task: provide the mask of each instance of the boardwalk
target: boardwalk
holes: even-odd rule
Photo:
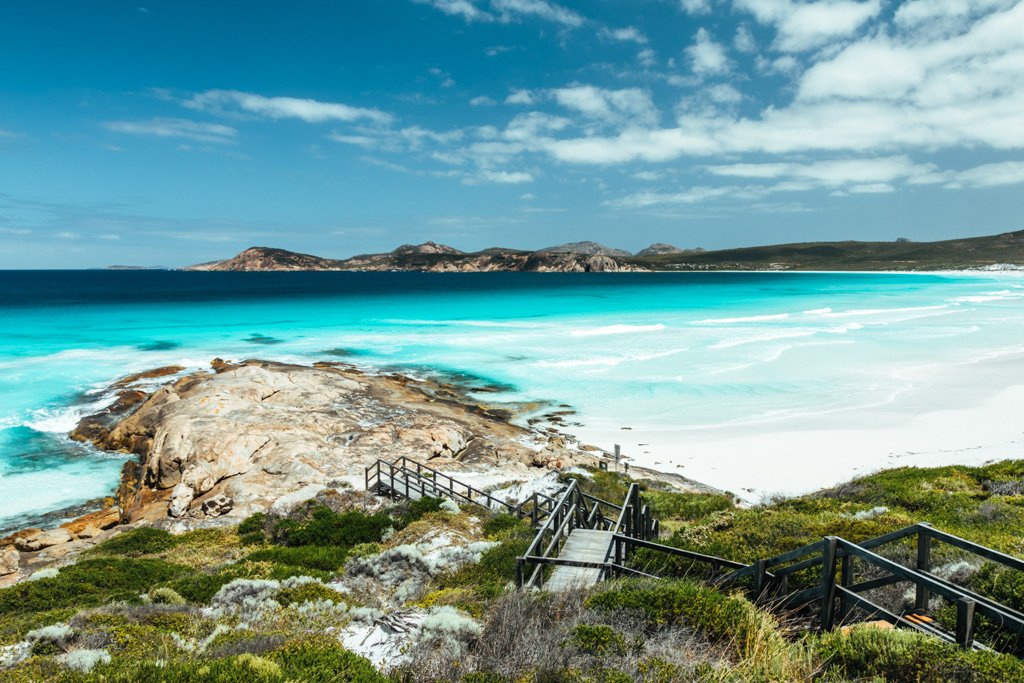
[[[571,532],[564,546],[558,556],[558,559],[585,562],[604,563],[613,539],[614,533],[609,531],[575,528]],[[600,580],[602,569],[561,565],[557,566],[543,585],[545,590],[556,591],[593,586]]]

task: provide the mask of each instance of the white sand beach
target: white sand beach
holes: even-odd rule
[[[795,495],[810,492],[885,468],[904,466],[977,465],[996,460],[1024,457],[1024,353],[968,364],[920,371],[909,377],[916,386],[882,405],[755,424],[701,429],[579,428],[573,431],[581,440],[610,450],[617,442],[632,464],[678,473],[703,483],[732,492],[751,503],[772,495]]]

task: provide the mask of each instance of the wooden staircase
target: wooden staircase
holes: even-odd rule
[[[529,547],[517,560],[517,585],[522,589],[564,590],[590,587],[600,581],[620,576],[661,577],[634,567],[631,558],[638,549],[710,567],[717,575],[712,584],[745,586],[752,600],[766,601],[792,612],[815,604],[822,631],[858,621],[876,621],[921,632],[965,648],[990,649],[975,640],[975,614],[1017,637],[1016,650],[1024,649],[1024,613],[932,574],[931,551],[935,543],[944,543],[996,564],[1024,573],[1024,561],[920,523],[875,538],[855,543],[833,536],[777,556],[747,564],[657,543],[659,525],[641,499],[638,485],[633,483],[621,505],[585,494],[574,479],[555,497],[535,493],[520,503],[504,501],[420,463],[403,457],[393,462],[381,460],[366,469],[366,488],[379,494],[415,500],[425,496],[444,497],[529,519],[538,532]],[[864,596],[874,590],[899,583],[912,584],[915,592],[915,608],[896,614]],[[916,541],[917,554],[915,566],[907,567],[876,553],[879,548],[908,539]],[[938,597],[956,608],[956,630],[945,630],[931,615],[932,601]],[[789,584],[796,573],[820,567],[820,579],[813,585],[791,590]],[[870,570],[871,579],[855,582],[856,568]]]

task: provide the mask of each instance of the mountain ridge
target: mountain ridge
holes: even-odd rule
[[[684,249],[657,242],[634,255],[593,242],[575,242],[533,251],[494,247],[474,252],[465,252],[450,246],[429,241],[418,245],[405,244],[387,253],[357,255],[346,259],[333,259],[268,247],[250,247],[232,258],[189,266],[184,270],[219,271],[324,271],[521,272],[619,272],[741,270],[770,271],[804,270],[865,271],[923,271],[1012,268],[1024,265],[1024,230],[993,235],[926,242],[914,242],[903,239],[890,242],[846,241],[790,243],[716,250]]]

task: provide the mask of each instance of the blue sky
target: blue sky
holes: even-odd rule
[[[470,251],[496,245],[532,248],[588,238],[633,251],[654,242],[711,248],[818,239],[937,239],[1024,229],[1024,1],[994,0],[568,0],[355,0],[276,2],[38,1],[0,5],[0,268],[92,267],[118,263],[175,266],[232,255],[250,245],[265,245],[340,257],[433,239]]]

